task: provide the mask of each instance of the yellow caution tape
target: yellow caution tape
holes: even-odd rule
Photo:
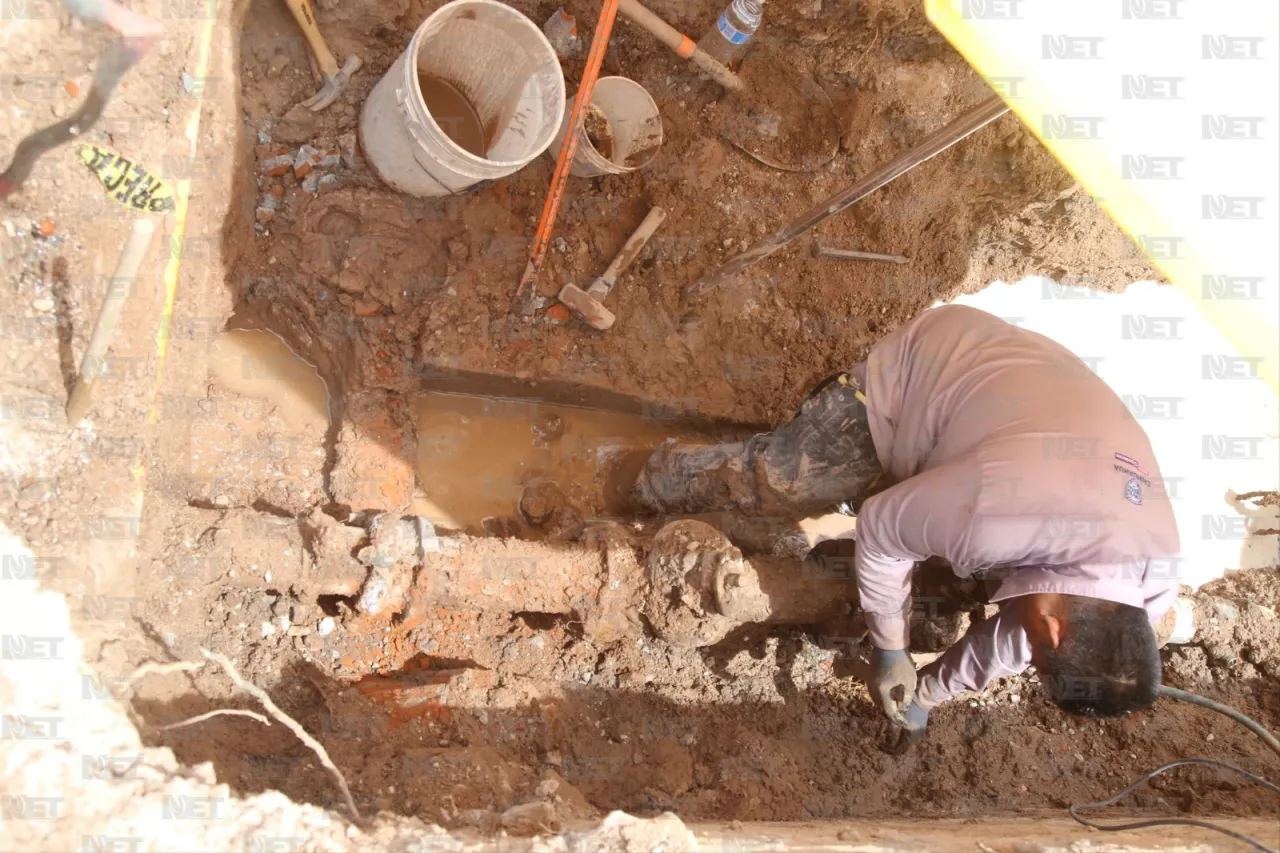
[[[172,188],[141,165],[109,150],[96,145],[87,144],[80,147],[80,158],[98,178],[111,198],[133,210],[163,215],[175,210],[176,204]]]
[[[1195,165],[1226,187],[1248,187],[1219,165],[1230,158],[1261,159],[1263,151],[1243,148],[1207,152],[1202,147],[1218,133],[1213,121],[1229,122],[1231,108],[1215,91],[1232,93],[1236,103],[1263,102],[1266,94],[1243,85],[1252,73],[1247,64],[1208,62],[1231,29],[1197,29],[1196,14],[1215,22],[1217,12],[1178,10],[1178,0],[1133,0],[1087,3],[1071,13],[1069,29],[1056,28],[1067,19],[1062,4],[1035,4],[1014,0],[924,0],[929,20],[1008,104],[1021,121],[1097,201],[1100,207],[1139,245],[1155,267],[1186,294],[1237,353],[1204,353],[1202,379],[1261,379],[1280,390],[1280,337],[1273,282],[1267,283],[1266,241],[1225,240],[1222,219],[1264,220],[1212,209],[1231,202],[1213,184],[1184,192],[1178,218],[1174,217],[1168,194],[1156,195],[1154,187],[1196,187],[1191,179],[1159,182],[1124,173],[1124,163],[1155,153],[1185,155],[1163,160]],[[1166,101],[1178,105],[1187,129],[1176,153],[1170,142],[1131,117]],[[1275,18],[1274,5],[1259,4],[1259,30]],[[1085,74],[1086,69],[1114,69],[1112,88],[1096,85],[1105,73]],[[1087,62],[1061,62],[1075,50],[1089,58]],[[1134,56],[1136,44],[1165,46]],[[1174,91],[1145,94],[1144,86],[1156,88],[1171,85]],[[1147,76],[1153,51],[1159,76]],[[1209,96],[1193,96],[1191,80]],[[1206,78],[1208,68],[1231,69]],[[1239,204],[1263,201],[1245,196]]]

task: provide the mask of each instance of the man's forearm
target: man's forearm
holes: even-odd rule
[[[924,709],[929,709],[963,691],[980,691],[998,678],[1023,672],[1031,662],[1031,649],[1025,632],[1018,621],[1016,607],[1005,605],[996,616],[974,627],[941,657],[921,670],[915,699]]]
[[[866,614],[872,640],[878,649],[897,650],[908,647],[908,617],[912,569],[916,563],[934,555],[953,559],[952,547],[965,539],[971,517],[970,512],[957,512],[956,506],[968,500],[972,506],[975,477],[971,460],[931,469],[908,479],[868,499],[864,504],[857,519],[855,568],[861,605]]]
[[[875,647],[886,650],[906,649],[909,644],[910,583],[913,561],[893,559],[879,554],[865,542],[859,541],[855,555],[855,570],[861,606],[865,614],[870,638]]]
[[[908,648],[910,640],[908,615],[911,604],[909,598],[899,613],[876,613],[864,611],[869,639],[876,648],[887,650],[898,650]]]

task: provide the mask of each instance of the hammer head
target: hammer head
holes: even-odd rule
[[[602,305],[600,301],[591,293],[572,284],[565,284],[558,296],[559,300],[580,316],[586,322],[594,328],[602,331],[610,329],[616,320],[615,315]]]
[[[319,92],[312,97],[302,102],[302,105],[314,111],[323,110],[340,96],[352,76],[358,71],[362,64],[361,58],[353,55],[347,59],[341,69],[331,76],[327,75],[323,78],[323,83]]]

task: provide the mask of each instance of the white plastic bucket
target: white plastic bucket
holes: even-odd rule
[[[380,178],[394,189],[417,196],[443,196],[459,193],[481,181],[501,178],[516,172],[547,149],[563,119],[565,94],[564,79],[557,56],[539,28],[520,12],[495,0],[456,0],[439,8],[420,25],[404,52],[378,82],[363,105],[359,132],[365,155]],[[419,81],[420,72],[444,81],[464,97],[475,111],[483,137],[483,157],[465,150],[446,134],[427,107]]]
[[[585,127],[580,127],[578,133],[579,142],[570,174],[581,177],[628,173],[646,165],[660,148],[663,136],[661,119],[657,105],[644,87],[628,78],[614,76],[598,79],[592,94],[591,106],[600,112],[608,123],[613,143],[612,156],[606,157],[589,142]],[[567,99],[564,115],[549,151],[552,157],[558,157],[568,128],[572,99]]]

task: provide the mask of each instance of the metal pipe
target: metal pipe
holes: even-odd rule
[[[521,315],[533,314],[534,283],[546,257],[579,142],[578,131],[587,115],[595,85],[598,80],[618,10],[618,0],[603,0],[577,93],[570,109],[565,139],[556,161],[555,168],[536,231],[532,249],[515,294],[514,306]]]
[[[902,255],[884,254],[826,247],[819,244],[814,244],[813,253],[815,257],[823,259],[834,259],[857,260],[876,261],[900,264],[908,263],[908,258]]]
[[[772,254],[799,236],[915,167],[938,154],[1008,112],[1009,108],[999,96],[993,95],[929,136],[908,151],[900,155],[848,188],[834,195],[787,224],[756,245],[685,288],[684,295],[689,300],[699,299],[732,276]]]
[[[126,40],[109,44],[102,55],[89,94],[77,110],[61,121],[30,134],[19,141],[8,166],[0,175],[0,199],[3,199],[21,187],[30,174],[37,159],[52,149],[86,133],[103,112],[113,90],[130,68],[140,60],[150,45],[150,38],[126,38]]]

